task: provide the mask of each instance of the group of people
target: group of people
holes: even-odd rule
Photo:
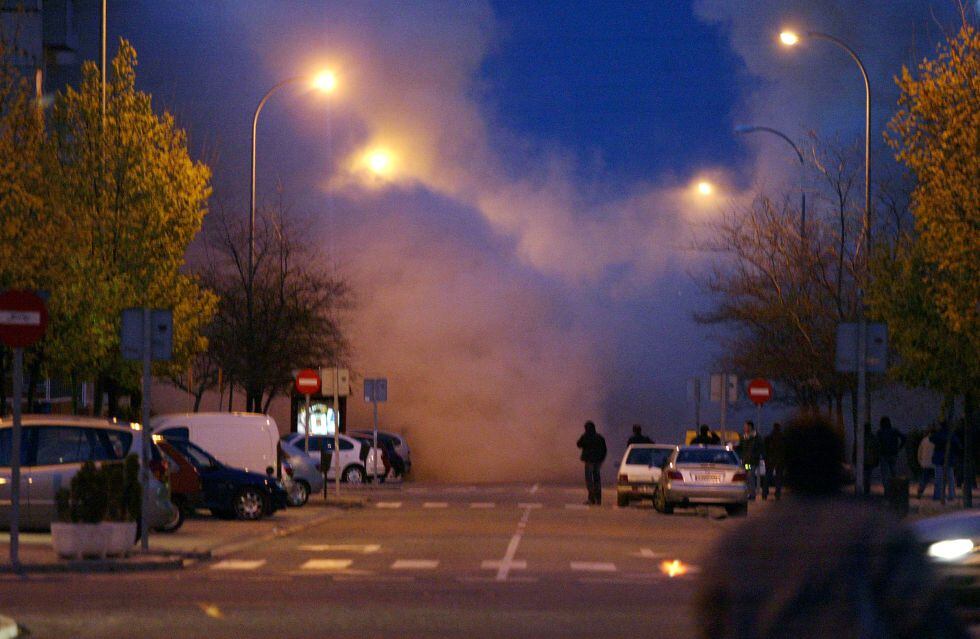
[[[776,499],[781,499],[786,467],[782,428],[780,423],[774,423],[772,431],[763,438],[759,434],[753,421],[747,419],[743,426],[743,432],[736,449],[746,469],[749,498],[754,500],[761,484],[761,498],[767,499],[771,489]],[[719,445],[723,442],[718,434],[711,432],[707,425],[701,425],[699,432],[690,442],[695,445]]]

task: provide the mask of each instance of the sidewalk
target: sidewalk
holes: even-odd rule
[[[178,569],[195,562],[220,556],[279,537],[284,537],[342,514],[347,509],[363,506],[366,501],[365,496],[355,495],[329,496],[325,501],[321,495],[314,495],[302,508],[290,508],[276,512],[272,517],[253,522],[221,520],[206,514],[188,518],[178,532],[170,534],[151,532],[148,553],[143,553],[139,544],[134,545],[130,556],[118,558],[71,560],[59,558],[52,550],[50,532],[24,532],[20,534],[19,557],[24,572],[117,572]],[[0,573],[14,572],[10,563],[9,532],[0,532]]]

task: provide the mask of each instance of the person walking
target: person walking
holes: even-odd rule
[[[635,423],[632,428],[633,434],[628,440],[627,445],[640,444],[652,444],[653,442],[650,438],[643,434],[641,425]]]
[[[772,431],[764,440],[765,458],[765,473],[763,481],[762,494],[763,501],[767,499],[770,487],[774,487],[774,495],[776,500],[780,500],[785,470],[785,450],[781,423],[775,422]]]
[[[864,461],[863,474],[864,486],[863,490],[865,495],[870,494],[871,488],[871,478],[873,470],[880,464],[880,446],[877,437],[875,437],[871,424],[866,422],[864,425]]]
[[[759,465],[764,455],[762,442],[755,428],[754,422],[747,420],[744,424],[742,437],[738,447],[738,453],[746,469],[749,499],[754,500],[759,482]]]
[[[921,439],[917,451],[917,460],[920,467],[920,472],[919,483],[917,493],[917,498],[921,499],[925,491],[926,485],[930,479],[935,483],[935,470],[932,460],[935,446],[929,438],[935,429],[930,428]]]
[[[703,639],[739,639],[836,637],[841,639],[916,637],[939,639],[968,639],[966,633],[918,540],[893,514],[862,499],[843,495],[844,442],[832,423],[820,416],[806,415],[791,419],[784,432],[788,498],[727,531],[701,563],[692,610],[704,612],[693,617]]]
[[[588,492],[588,505],[601,505],[601,484],[600,467],[606,456],[607,450],[604,437],[596,432],[595,424],[591,421],[587,421],[584,426],[584,434],[578,439],[577,446],[582,450],[580,459],[584,462],[586,487]]]
[[[898,454],[906,444],[908,438],[902,433],[893,427],[889,417],[883,416],[880,420],[879,429],[876,435],[879,444],[882,484],[885,489],[889,481],[896,476]]]
[[[945,489],[949,501],[955,500],[956,496],[953,469],[954,462],[959,453],[960,442],[956,436],[951,430],[948,421],[944,419],[940,423],[939,429],[929,437],[934,446],[932,458],[935,473],[933,499],[935,501],[941,501]]]

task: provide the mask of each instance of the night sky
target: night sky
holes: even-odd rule
[[[130,38],[139,53],[138,84],[189,131],[191,151],[214,168],[215,202],[246,215],[249,130],[253,109],[265,91],[281,79],[328,67],[338,75],[338,91],[323,97],[299,85],[277,92],[262,113],[259,128],[259,201],[272,202],[279,184],[294,215],[303,220],[315,259],[353,283],[357,306],[347,319],[357,375],[387,375],[390,401],[381,409],[384,426],[409,433],[420,469],[451,479],[567,477],[579,467],[573,443],[586,419],[594,419],[618,455],[631,423],[640,421],[655,438],[676,440],[694,417],[685,389],[690,376],[709,374],[718,347],[691,316],[706,303],[693,282],[706,257],[689,248],[707,220],[752,195],[753,188],[794,189],[794,157],[780,140],[732,134],[735,124],[771,125],[801,140],[807,132],[858,142],[863,128],[863,87],[854,64],[834,47],[815,41],[790,51],[779,47],[776,36],[784,25],[834,33],[864,57],[875,94],[872,129],[876,155],[885,160],[880,133],[895,103],[894,74],[933,51],[944,30],[956,30],[956,6],[948,0],[852,2],[758,0],[732,1],[337,2],[285,0],[184,2],[110,2],[110,35]],[[389,152],[390,172],[380,179],[365,169],[366,152]],[[368,409],[354,399],[352,425],[368,426]],[[692,185],[707,178],[717,187],[712,197],[698,197]],[[97,33],[85,32],[82,39],[93,48]]]

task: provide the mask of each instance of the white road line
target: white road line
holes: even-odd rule
[[[448,508],[448,502],[423,502],[423,508],[435,509]]]
[[[487,569],[498,570],[502,567],[503,561],[501,560],[484,560],[481,564],[481,569]],[[526,570],[527,566],[527,562],[524,560],[514,560],[510,562],[510,569]]]
[[[539,509],[543,507],[543,503],[518,503],[518,508],[525,509]]]
[[[635,553],[631,556],[638,556],[642,558],[651,559],[655,559],[667,556],[665,553],[659,553],[655,552],[648,548],[642,548],[639,553]]]
[[[225,559],[211,566],[211,570],[254,570],[266,564],[267,560],[263,559],[257,560],[247,560]]]
[[[538,491],[540,487],[538,483],[536,483],[530,488],[529,492],[530,494],[534,494]]]
[[[396,561],[391,564],[391,570],[431,570],[437,568],[439,564],[439,560],[409,560],[401,559]]]
[[[473,502],[469,505],[471,509],[490,509],[495,508],[496,504],[493,502]]]
[[[563,505],[565,508],[571,510],[588,510],[590,505],[585,504],[571,503]]]
[[[599,572],[615,572],[618,570],[613,562],[579,562],[573,561],[569,563],[572,571]]]
[[[349,559],[310,559],[299,567],[303,570],[338,571],[347,570],[353,562]]]
[[[376,506],[377,508],[392,509],[396,509],[402,507],[402,502],[377,502]]]
[[[298,546],[298,550],[310,552],[346,552],[362,554],[377,553],[381,547],[379,544],[305,544]]]
[[[506,581],[510,570],[514,567],[514,558],[524,532],[525,527],[529,518],[532,508],[526,506],[518,526],[518,530],[511,539],[506,550],[504,558],[501,560],[496,577],[496,581]]]

